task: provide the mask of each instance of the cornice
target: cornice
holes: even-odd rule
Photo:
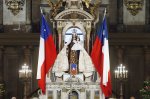
[[[150,33],[109,33],[109,44],[113,46],[114,45],[124,45],[139,46],[143,45],[150,46]],[[38,33],[0,33],[0,45],[5,46],[5,45],[12,46],[10,45],[14,46],[25,45],[29,45],[38,46],[39,44],[40,34]]]

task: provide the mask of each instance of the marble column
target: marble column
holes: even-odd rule
[[[32,0],[26,0],[26,32],[30,32],[31,30],[31,5],[32,1],[31,3]]]
[[[145,46],[144,49],[144,55],[145,61],[144,74],[145,72],[144,76],[144,80],[150,80],[150,71],[149,67],[150,61],[150,48],[147,46]]]
[[[3,71],[3,46],[0,46],[0,99],[3,99],[3,92],[2,92],[4,88],[4,84]]]
[[[118,22],[118,26],[117,27],[118,31],[121,31],[122,33],[123,27],[123,0],[117,0],[117,11],[118,9],[117,14],[118,12],[117,17],[118,21],[117,19]]]
[[[3,1],[5,0],[0,0],[0,32],[4,31],[3,30]]]

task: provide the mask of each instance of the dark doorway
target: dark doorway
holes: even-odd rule
[[[67,99],[79,99],[79,96],[77,92],[75,91],[71,91],[69,94],[69,98]]]

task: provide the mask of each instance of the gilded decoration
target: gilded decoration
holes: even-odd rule
[[[140,10],[142,10],[144,4],[144,0],[124,0],[124,3],[127,8],[128,11],[134,16],[138,14]]]
[[[92,14],[92,17],[93,15],[95,20],[97,17],[97,11],[95,11],[99,8],[101,1],[102,0],[82,0],[85,4],[88,9],[89,9],[91,14]]]
[[[7,7],[8,5],[8,10],[10,10],[11,11],[13,15],[17,15],[22,9],[23,11],[23,7],[25,3],[25,0],[5,0],[5,3]]]
[[[60,8],[62,6],[63,0],[47,0],[48,3],[51,8],[51,13],[52,11],[51,16],[53,18],[56,16],[58,8]]]
[[[4,84],[0,84],[0,96],[2,96],[3,95],[5,91],[4,86]]]

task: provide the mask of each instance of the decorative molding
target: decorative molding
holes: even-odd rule
[[[9,10],[14,14],[12,15],[17,15],[22,9],[23,11],[23,7],[25,3],[25,0],[5,0],[5,3],[7,7],[8,5],[8,10]]]
[[[144,4],[144,0],[124,0],[124,3],[127,8],[128,11],[134,16],[138,14],[140,10],[142,10]]]

